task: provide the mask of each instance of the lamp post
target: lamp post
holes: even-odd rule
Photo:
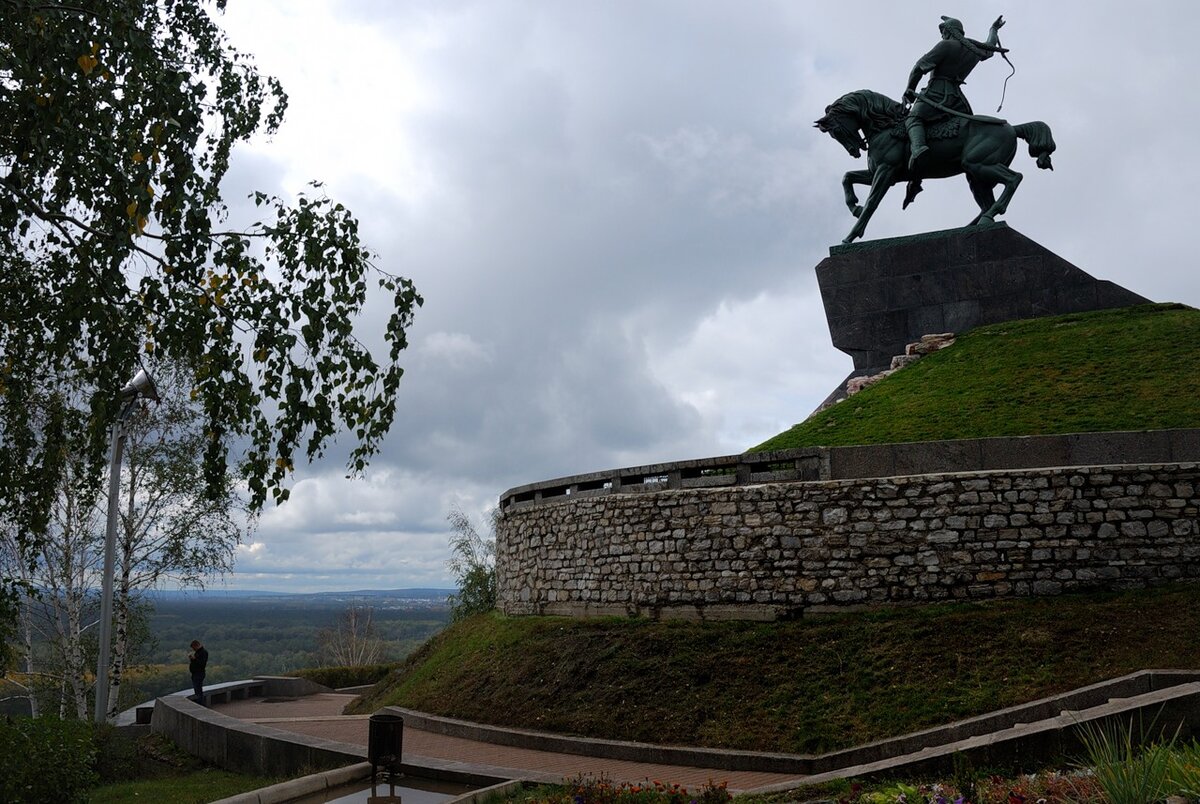
[[[108,707],[109,681],[108,674],[110,661],[116,533],[117,529],[120,473],[125,435],[124,426],[140,398],[144,397],[157,402],[159,398],[154,382],[143,368],[120,392],[122,407],[111,426],[109,464],[109,489],[101,606],[99,625],[99,656],[97,665],[94,722],[105,723]]]

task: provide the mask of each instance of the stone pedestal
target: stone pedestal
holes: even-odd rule
[[[984,324],[1149,303],[1146,299],[1111,282],[1099,280],[1000,222],[986,227],[971,227],[834,247],[816,269],[833,344],[854,358],[854,377],[888,369],[892,357],[925,334],[945,332],[962,333]]]

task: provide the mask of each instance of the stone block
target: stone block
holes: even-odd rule
[[[1127,432],[1093,433],[1068,436],[1068,465],[1090,466],[1147,463],[1165,463],[1171,460],[1172,443],[1167,431]]]
[[[1167,432],[1171,450],[1171,460],[1178,462],[1200,462],[1200,429],[1180,429]]]
[[[1069,465],[1070,442],[1067,436],[1031,436],[1025,437],[989,438],[980,440],[981,460],[980,469],[1017,469]]]
[[[972,440],[960,440],[898,444],[893,446],[894,462],[894,472],[898,475],[914,475],[961,472],[977,469],[980,463],[979,442]]]
[[[894,453],[891,445],[870,445],[866,446],[840,447],[829,449],[830,473],[832,479],[888,477],[899,474],[895,469]]]
[[[957,333],[964,332],[972,328],[974,322],[980,320],[981,310],[978,299],[966,299],[958,301],[949,302],[942,305],[942,318],[947,331]]]
[[[962,333],[982,324],[1147,303],[1146,299],[1111,282],[1099,280],[1007,226],[1002,224],[984,228],[972,227],[831,248],[830,255],[818,265],[816,271],[834,346],[853,356],[856,370],[885,368],[893,355],[901,353],[904,345],[925,334],[949,330]]]

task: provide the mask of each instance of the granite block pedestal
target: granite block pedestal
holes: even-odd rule
[[[853,357],[854,369],[849,378],[877,373],[890,367],[891,357],[903,353],[906,345],[927,334],[946,332],[961,334],[980,325],[1149,303],[1147,299],[1109,281],[1097,279],[1001,222],[990,226],[964,228],[832,247],[829,255],[815,269],[834,346]],[[844,395],[845,381],[830,398]]]

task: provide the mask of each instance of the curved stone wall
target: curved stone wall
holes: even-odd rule
[[[792,481],[689,488],[647,484],[644,493],[561,494],[552,502],[518,499],[534,486],[508,491],[497,528],[498,608],[509,614],[623,615],[771,619],[855,605],[1054,594],[1086,588],[1125,588],[1200,577],[1200,459],[1186,461],[965,472],[865,479]],[[1165,440],[1179,453],[1194,451],[1194,431],[1177,431],[1189,437]]]

